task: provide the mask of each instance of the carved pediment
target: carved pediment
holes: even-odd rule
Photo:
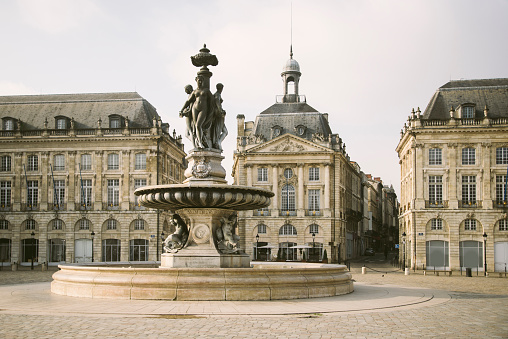
[[[307,140],[296,137],[292,135],[286,135],[279,138],[273,139],[268,142],[262,143],[250,149],[249,152],[272,153],[272,152],[283,153],[290,153],[313,152],[317,152],[330,151],[330,149],[313,143]]]

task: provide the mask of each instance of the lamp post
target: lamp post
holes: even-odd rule
[[[483,235],[484,243],[484,276],[487,276],[487,266],[486,253],[486,249],[487,235],[485,231]]]
[[[402,234],[403,251],[403,270],[405,270],[405,242],[406,233],[404,231]]]
[[[35,234],[33,230],[31,233],[32,251],[31,266],[31,270],[35,269],[34,268],[34,264],[35,248],[35,238],[34,240]]]
[[[93,243],[94,245],[94,240],[95,232],[93,231],[91,232],[92,248],[92,257],[91,259],[93,263],[94,261],[94,248]]]
[[[162,243],[161,248],[161,257],[164,252],[164,246],[165,236],[164,231],[162,231],[160,236],[161,238]]]
[[[256,237],[256,249],[255,260],[259,259],[258,258],[258,254],[259,240],[259,234],[257,234]]]

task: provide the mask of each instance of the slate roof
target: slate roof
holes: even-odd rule
[[[296,127],[302,125],[307,129],[302,137],[312,141],[312,134],[322,133],[326,139],[332,133],[327,118],[321,113],[316,110],[306,103],[276,103],[264,111],[259,114],[256,118],[253,130],[255,135],[262,135],[267,140],[272,139],[272,127],[277,126],[283,127],[282,134],[289,133],[297,136]]]
[[[108,128],[109,115],[118,115],[130,120],[129,127],[136,128],[147,128],[153,126],[153,117],[159,120],[159,115],[154,107],[136,92],[126,92],[124,93],[98,93],[76,94],[32,95],[10,96],[0,96],[0,119],[8,117],[22,120],[22,130],[44,129],[44,120],[48,120],[48,128],[54,128],[54,117],[63,116],[75,119],[75,129],[97,128],[97,120],[102,119],[102,128]]]
[[[483,117],[483,111],[486,105],[488,109],[488,117],[493,118],[508,117],[508,79],[478,79],[476,80],[457,80],[451,81],[440,87],[433,96],[423,114],[423,119],[434,120],[446,120],[450,119],[449,111],[452,106],[455,110],[459,105],[468,104],[475,104],[476,110],[475,117],[479,118]]]

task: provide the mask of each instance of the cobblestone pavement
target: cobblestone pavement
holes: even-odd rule
[[[420,271],[406,276],[376,257],[361,263],[353,263],[351,270],[355,281],[355,293],[344,297],[344,303],[355,298],[365,311],[318,312],[303,314],[244,315],[236,314],[221,315],[168,313],[164,314],[150,314],[142,309],[136,314],[110,313],[105,307],[103,314],[82,312],[64,314],[65,309],[56,309],[45,314],[38,314],[23,294],[12,293],[11,297],[19,298],[20,309],[8,311],[0,299],[0,338],[72,338],[145,337],[150,338],[184,336],[188,338],[210,338],[214,337],[235,338],[265,337],[276,338],[360,338],[395,337],[473,337],[508,338],[508,278],[451,276],[424,275]],[[35,304],[46,298],[48,293],[39,293],[37,287],[42,286],[49,290],[49,284],[36,282],[50,282],[52,272],[28,271],[9,272],[3,271],[0,275],[0,289],[33,288],[34,292],[30,295]],[[369,309],[379,298],[363,292],[376,291],[376,296],[392,289],[395,284],[400,291],[420,289],[438,297],[412,306],[397,306],[381,309]],[[95,300],[62,297],[78,309],[80,304],[87,305]],[[103,305],[113,308],[120,303],[114,300],[102,301]],[[329,298],[315,299],[314,304],[330,302]],[[292,307],[298,308],[304,301],[291,301]],[[361,269],[364,265],[368,267],[367,274],[361,275]],[[341,297],[337,297],[334,302],[341,303]],[[255,309],[258,304],[252,301],[251,306]]]

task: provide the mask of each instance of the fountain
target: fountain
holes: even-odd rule
[[[217,66],[219,60],[204,46],[191,60],[194,66],[201,67],[196,76],[197,89],[193,89],[191,85],[184,87],[188,97],[179,115],[187,121],[186,137],[190,139],[194,147],[187,156],[188,166],[184,174],[186,178],[182,184],[160,185],[138,188],[135,192],[142,206],[174,212],[171,222],[176,230],[164,240],[164,251],[159,268],[121,267],[106,267],[98,263],[91,265],[60,265],[60,271],[54,274],[51,289],[53,293],[72,296],[103,298],[187,300],[265,300],[322,297],[349,293],[353,291],[351,276],[344,265],[289,263],[251,263],[250,258],[241,247],[241,242],[237,232],[237,211],[259,209],[269,206],[274,193],[267,190],[248,186],[228,185],[225,179],[226,173],[221,164],[223,157],[221,144],[228,133],[224,121],[226,112],[222,108],[222,84],[217,84],[215,93],[210,92],[210,79],[212,75],[207,66]]]

